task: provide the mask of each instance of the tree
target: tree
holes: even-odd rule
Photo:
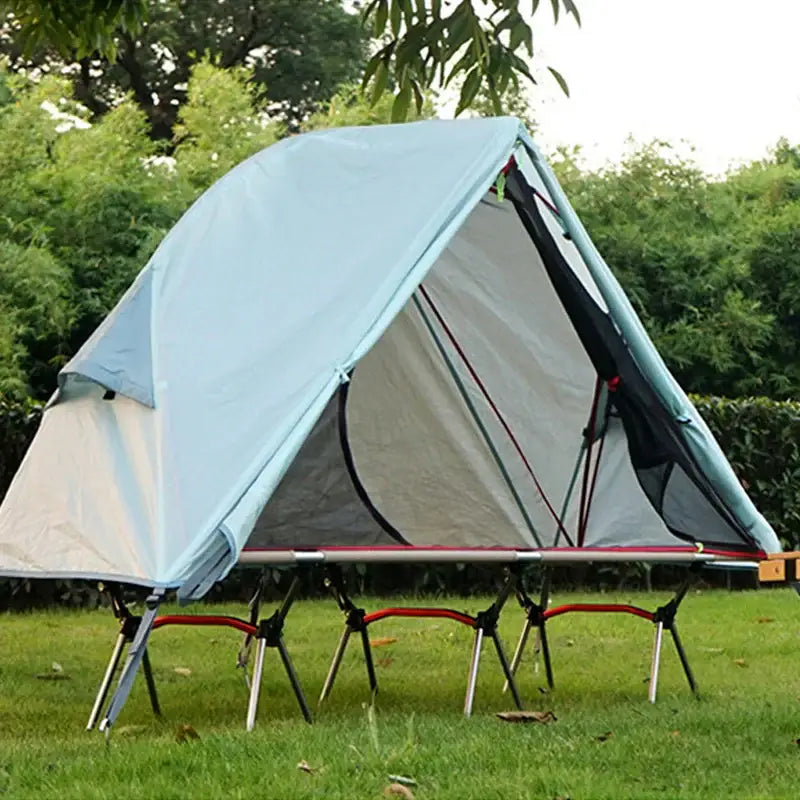
[[[620,281],[656,345],[682,384],[691,391],[732,396],[769,391],[771,373],[784,368],[770,359],[775,330],[774,306],[755,291],[746,253],[746,237],[741,225],[741,210],[734,192],[726,182],[711,182],[692,162],[678,157],[666,144],[654,143],[640,148],[617,166],[596,172],[580,171],[568,153],[556,169],[567,194],[604,257]]]
[[[435,0],[370,0],[363,13],[365,21],[372,24],[374,35],[383,45],[371,58],[366,68],[363,85],[371,88],[373,103],[390,85],[397,89],[392,113],[395,120],[405,119],[412,101],[421,109],[425,90],[432,87],[447,87],[455,78],[462,82],[456,116],[471,106],[482,90],[489,94],[495,114],[504,113],[503,99],[511,86],[518,86],[520,76],[535,83],[525,56],[533,58],[533,31],[531,22],[523,15],[520,0],[465,0],[450,4]],[[550,0],[554,17],[557,22],[562,9],[580,24],[579,12],[573,0]],[[547,67],[564,91],[568,91],[564,78],[552,67]],[[531,0],[531,10],[534,15],[540,4],[540,0]]]
[[[344,82],[359,78],[366,59],[366,38],[357,16],[344,10],[339,0],[170,0],[150,4],[148,17],[136,34],[122,27],[114,32],[115,58],[104,58],[95,53],[74,59],[41,41],[33,50],[23,48],[26,29],[20,22],[6,24],[6,35],[0,41],[0,50],[9,56],[12,69],[30,74],[36,72],[71,73],[76,97],[96,115],[107,112],[130,91],[149,118],[154,138],[170,139],[180,105],[186,98],[186,85],[192,65],[205,56],[224,68],[247,65],[262,96],[269,101],[273,116],[280,113],[293,130]]]
[[[396,93],[392,115],[395,120],[406,119],[412,101],[421,112],[426,89],[448,86],[456,77],[462,82],[457,114],[471,105],[482,89],[489,94],[495,113],[503,112],[503,99],[510,84],[517,85],[521,76],[535,84],[527,59],[533,59],[533,28],[520,0],[462,0],[454,4],[435,0],[367,0],[361,15],[381,45],[368,63],[364,77],[364,88],[370,86],[373,103],[390,88]],[[148,12],[154,25],[163,5],[145,0],[0,0],[0,6],[14,11],[29,54],[32,44],[48,41],[62,51],[70,47],[87,56],[95,49],[108,57],[115,54],[114,22],[125,22],[125,34],[131,41],[141,41]],[[563,12],[581,23],[575,0],[549,0],[556,22]],[[253,21],[253,41],[271,23],[256,1],[245,5],[256,10],[255,17],[247,10],[248,19]],[[186,0],[180,4],[185,15],[195,6],[207,7],[203,0]],[[308,0],[285,0],[281,5],[287,8],[307,6]],[[547,68],[566,93],[568,84],[552,66]],[[236,26],[235,47],[249,35]],[[229,9],[234,0],[210,1],[214,6]],[[68,24],[53,23],[57,9]],[[541,0],[531,0],[531,13],[535,15]],[[97,16],[96,9],[102,6],[104,13]]]
[[[145,18],[148,4],[147,0],[0,0],[0,15],[12,14],[19,26],[21,43],[28,52],[45,43],[56,49],[64,56],[76,52],[78,59],[97,51],[112,59],[115,51],[114,34],[119,29],[133,33],[139,30]]]

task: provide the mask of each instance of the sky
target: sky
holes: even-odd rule
[[[535,139],[547,153],[559,145],[582,145],[586,164],[593,167],[620,160],[630,136],[640,142],[665,138],[686,150],[693,145],[696,162],[710,174],[721,174],[731,165],[764,157],[781,136],[800,145],[800,2],[791,0],[576,0],[583,21],[580,29],[570,16],[553,25],[549,2],[542,2],[534,18],[535,75],[542,77],[532,94],[534,114],[540,126]],[[570,88],[570,98],[565,97],[554,81],[542,71],[550,64],[565,76]]]

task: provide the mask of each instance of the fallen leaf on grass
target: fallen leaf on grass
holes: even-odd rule
[[[764,616],[758,618],[758,623],[769,623],[774,622],[774,618],[766,617],[762,617]]]
[[[176,741],[179,743],[185,743],[191,740],[198,740],[200,739],[199,735],[192,725],[187,724],[183,724],[178,727],[176,733]]]
[[[553,712],[548,710],[543,712],[537,711],[521,711],[499,712],[495,715],[500,719],[508,722],[523,723],[534,722],[543,724],[558,721]]]
[[[746,659],[735,659],[734,662],[737,666],[744,667],[748,666],[745,660]]]
[[[398,641],[398,639],[394,637],[384,637],[370,640],[370,645],[373,647],[379,647],[388,645],[394,643]]]
[[[383,794],[387,797],[401,797],[407,800],[414,800],[414,795],[407,787],[399,783],[395,782],[385,788]]]
[[[670,735],[671,736],[674,738],[676,738],[680,736],[680,731],[676,729],[677,730],[673,730]]]
[[[393,663],[394,659],[390,657],[383,657],[385,658],[378,659],[376,663],[378,667],[388,667]]]
[[[594,738],[598,741],[603,742],[604,742],[611,738],[613,736],[613,732],[612,731],[608,731]]]
[[[175,667],[173,670],[174,673],[185,677],[188,677],[192,675],[192,669],[185,667]]]
[[[395,783],[402,784],[408,786],[417,786],[417,782],[412,778],[407,777],[398,775],[387,775],[389,780]]]
[[[135,735],[146,730],[147,726],[143,725],[125,725],[115,730],[115,736],[130,736]]]
[[[297,765],[297,769],[306,772],[307,774],[314,775],[317,771],[317,769],[310,766],[306,760],[301,760]]]
[[[51,671],[49,672],[37,674],[35,677],[41,680],[67,680],[71,677],[63,671],[63,667],[57,662],[52,662]]]

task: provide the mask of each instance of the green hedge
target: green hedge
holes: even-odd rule
[[[758,508],[772,525],[786,548],[796,549],[800,540],[800,402],[779,402],[764,398],[729,399],[693,397],[693,401],[715,435],[741,481]]]
[[[777,402],[762,398],[731,400],[694,396],[693,400],[715,434],[745,487],[758,507],[773,526],[787,548],[797,548],[800,537],[800,403]],[[351,584],[358,590],[387,595],[396,592],[465,594],[491,591],[497,571],[474,565],[442,566],[421,569],[377,566],[366,569],[360,566],[349,571]],[[95,584],[67,581],[29,581],[0,579],[0,608],[58,604],[92,605],[99,601]],[[41,415],[41,406],[32,404],[14,405],[0,401],[0,493],[2,497],[34,433]],[[606,566],[559,571],[559,584],[599,588],[636,584],[649,587],[651,574],[639,571]],[[255,576],[237,569],[222,586],[218,586],[209,594],[212,599],[241,599],[247,596]],[[662,577],[668,584],[676,578],[668,569]],[[305,587],[311,593],[318,582],[308,579]],[[282,573],[276,571],[276,581]]]

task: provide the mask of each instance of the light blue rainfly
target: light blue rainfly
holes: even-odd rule
[[[112,487],[124,511],[129,539],[114,552],[139,566],[134,574],[121,562],[91,571],[99,576],[131,578],[155,586],[180,586],[184,596],[199,596],[233,565],[256,519],[336,389],[387,328],[517,148],[524,145],[633,354],[669,412],[680,422],[690,449],[733,514],[765,550],[779,550],[777,538],[746,496],[714,439],[663,364],[611,272],[598,255],[550,171],[517,119],[496,118],[337,129],[289,138],[252,157],[219,180],[176,224],[119,305],[62,372],[56,406],[79,397],[87,379],[136,402],[136,409],[111,401],[91,412],[93,435],[105,436],[115,474],[66,477],[73,482],[78,518],[83,485]],[[96,512],[79,533],[90,545],[122,533],[98,528]],[[91,468],[91,459],[73,463],[55,444],[46,453],[58,452],[62,471]],[[125,457],[136,445],[139,428],[149,438],[134,461]],[[35,502],[13,485],[6,503]],[[43,559],[39,575],[60,573],[37,544]],[[37,469],[35,445],[22,471]]]

